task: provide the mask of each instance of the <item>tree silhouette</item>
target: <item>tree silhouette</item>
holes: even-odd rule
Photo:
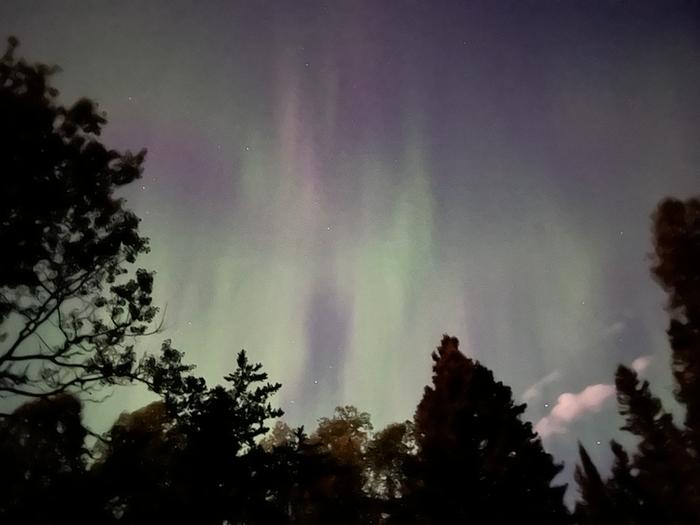
[[[367,446],[366,458],[367,468],[367,488],[370,493],[392,504],[401,496],[401,491],[405,484],[405,467],[407,463],[414,454],[416,450],[414,425],[410,420],[402,423],[394,423],[389,425],[373,437]]]
[[[613,497],[609,484],[604,481],[585,448],[579,443],[580,464],[576,466],[575,477],[582,498],[576,505],[575,514],[581,524],[619,525],[637,523],[631,519],[630,507],[620,505],[618,499]]]
[[[266,473],[270,467],[267,457],[255,440],[267,432],[266,420],[282,415],[282,411],[270,407],[269,398],[280,388],[280,384],[269,384],[260,364],[251,364],[242,350],[237,357],[235,370],[224,378],[229,385],[207,388],[203,380],[174,379],[165,373],[171,380],[159,383],[167,395],[165,400],[120,418],[110,432],[110,445],[94,470],[96,482],[103,490],[102,499],[107,510],[106,518],[118,523],[183,522],[187,523],[220,524],[226,520],[230,522],[265,523],[264,518],[270,514],[267,489],[257,479],[270,480]],[[179,353],[167,345],[173,363],[179,363]]]
[[[648,381],[640,381],[635,371],[621,365],[616,372],[616,385],[619,410],[625,421],[622,429],[637,436],[639,444],[631,460],[620,444],[613,441],[611,445],[615,458],[611,478],[604,482],[583,446],[579,447],[581,463],[576,470],[576,479],[582,499],[577,503],[576,514],[581,524],[610,523],[651,524],[657,523],[688,524],[697,522],[692,504],[696,487],[694,481],[695,459],[688,454],[682,432],[673,422],[672,416],[663,410],[660,400],[651,393]]]
[[[85,443],[86,431],[81,422],[81,402],[69,394],[61,394],[53,397],[29,401],[16,409],[11,418],[0,421],[0,463],[2,470],[0,477],[0,523],[46,524],[55,523],[90,523],[94,515],[88,511],[92,504],[92,499],[81,500],[82,496],[88,496],[85,474]],[[75,509],[78,505],[83,508],[76,514]]]
[[[267,452],[271,452],[277,449],[296,443],[298,435],[295,430],[290,427],[284,420],[277,420],[271,429],[260,442],[260,446]]]
[[[324,417],[319,420],[319,424],[311,439],[319,444],[321,449],[337,459],[340,463],[361,466],[366,451],[372,427],[369,413],[361,412],[354,406],[340,406],[335,409],[332,419]]]
[[[640,488],[648,515],[653,511],[666,523],[697,523],[700,519],[700,514],[694,508],[698,487],[695,482],[694,477],[697,471],[696,460],[689,454],[682,431],[674,424],[671,414],[664,411],[659,399],[651,393],[648,381],[639,381],[637,373],[623,366],[619,366],[616,376],[617,397],[621,415],[625,418],[625,425],[621,428],[639,437],[639,443],[631,465],[635,472],[635,480]]]
[[[3,166],[0,196],[0,245],[7,256],[0,258],[0,395],[45,397],[69,390],[90,389],[106,383],[117,383],[142,377],[132,340],[147,333],[157,311],[151,301],[153,274],[139,268],[130,277],[127,267],[148,250],[148,241],[137,233],[139,220],[113,193],[140,177],[145,151],[135,154],[109,149],[98,140],[106,120],[93,101],[81,99],[68,108],[58,102],[58,92],[49,82],[57,69],[14,58],[18,40],[12,38],[0,62],[0,160]]]
[[[633,476],[629,456],[622,445],[612,439],[610,444],[614,459],[611,471],[612,475],[607,484],[608,489],[615,506],[616,514],[619,518],[618,523],[629,525],[647,523],[658,523],[659,521],[652,521],[656,516],[644,504],[644,498],[637,479]]]
[[[107,439],[97,444],[98,458],[89,473],[95,496],[100,501],[100,523],[150,523],[173,519],[173,511],[177,502],[177,491],[173,485],[177,453],[181,453],[184,443],[183,436],[175,430],[175,421],[168,413],[164,402],[157,401],[131,413],[122,413],[107,434]]]
[[[359,411],[355,406],[337,406],[331,418],[321,418],[317,429],[310,438],[310,444],[314,447],[308,451],[316,455],[317,475],[312,488],[314,513],[315,517],[309,521],[315,523],[327,523],[332,522],[346,524],[371,523],[372,506],[368,497],[363,489],[368,479],[367,451],[372,427],[369,413]]]
[[[671,318],[668,330],[672,353],[672,369],[676,384],[675,394],[677,399],[686,409],[685,425],[687,434],[696,453],[700,457],[700,199],[690,199],[684,202],[676,199],[664,199],[653,214],[654,254],[652,274],[669,295],[668,308]]]
[[[494,379],[491,371],[458,351],[458,339],[444,336],[441,344],[433,354],[433,385],[427,387],[415,415],[416,437],[418,451],[414,461],[408,464],[406,501],[396,522],[430,524],[471,522],[509,523],[518,522],[549,523],[568,523],[569,517],[562,499],[566,487],[551,486],[553,478],[562,470],[544,450],[530,424],[520,420],[526,405],[514,405],[510,389]]]
[[[668,332],[672,353],[671,358],[676,400],[686,409],[684,427],[676,425],[671,414],[665,410],[659,398],[652,394],[648,380],[641,381],[634,371],[624,366],[617,367],[616,385],[619,410],[625,422],[621,428],[637,437],[638,444],[631,458],[618,443],[611,443],[615,461],[610,479],[605,484],[605,497],[593,494],[590,488],[592,480],[590,462],[582,452],[583,467],[579,467],[581,496],[577,512],[581,523],[601,523],[601,519],[625,518],[625,523],[644,524],[663,523],[685,525],[700,523],[700,201],[694,198],[684,202],[676,199],[664,199],[652,215],[654,244],[652,274],[669,295],[668,309],[671,317]]]

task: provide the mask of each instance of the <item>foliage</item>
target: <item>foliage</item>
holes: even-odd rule
[[[261,371],[261,364],[251,364],[243,350],[237,355],[235,371],[225,377],[228,387],[218,385],[208,389],[203,379],[183,375],[190,368],[180,365],[181,354],[166,342],[164,346],[165,362],[172,364],[170,368],[158,367],[160,374],[155,376],[156,389],[164,393],[164,400],[150,405],[134,413],[122,415],[109,433],[110,443],[103,457],[93,470],[103,491],[101,498],[110,517],[121,523],[136,523],[183,520],[186,516],[193,522],[219,524],[223,521],[249,520],[266,505],[265,494],[252,479],[267,468],[266,457],[260,454],[255,439],[269,431],[266,420],[282,415],[282,411],[271,407],[269,399],[281,386],[267,383],[267,374]]]
[[[672,354],[672,369],[676,384],[675,391],[677,400],[684,405],[686,411],[685,428],[696,454],[700,456],[700,199],[690,199],[684,202],[676,199],[665,199],[659,205],[653,216],[653,229],[655,248],[652,270],[654,276],[668,294],[668,308],[671,317],[668,332]]]
[[[399,523],[426,523],[466,522],[472,519],[488,520],[497,523],[510,523],[518,520],[540,523],[568,523],[568,514],[563,502],[564,487],[552,486],[552,481],[561,469],[544,450],[530,424],[519,419],[526,406],[514,404],[510,388],[494,380],[491,371],[459,352],[457,339],[445,336],[433,356],[433,385],[427,387],[415,415],[415,432],[418,450],[415,459],[407,465],[407,487],[404,497],[407,502]]]
[[[58,102],[58,91],[49,83],[57,69],[15,58],[17,40],[12,37],[0,64],[0,160],[3,164],[0,198],[0,244],[7,255],[0,260],[0,395],[47,397],[66,391],[88,390],[104,384],[123,383],[142,376],[133,342],[136,337],[146,335],[158,309],[152,305],[153,274],[141,268],[130,274],[127,267],[148,250],[148,240],[138,234],[138,219],[114,192],[140,178],[145,151],[135,154],[111,150],[98,140],[106,120],[93,101],[82,98],[67,108]]]
[[[69,394],[61,394],[53,397],[33,400],[17,408],[11,418],[0,421],[0,464],[2,468],[0,479],[0,522],[36,524],[43,523],[88,523],[83,512],[75,514],[74,503],[76,494],[82,494],[86,485],[86,455],[85,443],[86,431],[81,422],[81,402]]]
[[[318,428],[311,438],[341,463],[349,465],[359,465],[362,461],[367,448],[369,437],[373,427],[370,421],[370,415],[365,412],[359,412],[357,408],[352,406],[336,407],[333,418],[320,418]]]
[[[416,451],[414,424],[410,421],[406,421],[402,423],[394,423],[389,425],[384,429],[376,434],[368,444],[366,453],[367,471],[367,489],[369,493],[389,501],[399,498],[406,482],[405,475],[405,466]]]
[[[619,410],[624,420],[623,430],[635,435],[639,443],[631,456],[616,442],[611,444],[615,460],[611,477],[605,482],[598,482],[593,474],[593,466],[582,447],[581,452],[582,466],[578,468],[577,479],[582,497],[577,506],[577,514],[582,524],[607,522],[641,524],[667,523],[677,525],[687,525],[700,523],[700,202],[697,198],[684,201],[669,198],[661,201],[653,215],[654,252],[651,273],[668,294],[669,326],[668,331],[676,399],[685,410],[685,420],[682,426],[677,425],[658,397],[652,394],[648,380],[641,381],[635,372],[624,366],[619,367],[616,374],[616,385]]]

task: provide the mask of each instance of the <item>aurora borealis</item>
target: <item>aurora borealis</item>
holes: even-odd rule
[[[663,398],[671,396],[662,294],[648,274],[649,214],[663,196],[687,197],[698,192],[700,157],[700,36],[698,11],[692,2],[448,1],[50,2],[4,0],[0,6],[0,35],[18,35],[22,57],[62,66],[55,82],[68,102],[82,95],[96,99],[109,118],[104,141],[118,148],[149,149],[142,183],[125,195],[151,239],[152,252],[139,264],[157,270],[156,300],[166,311],[163,335],[148,342],[155,349],[167,337],[214,383],[230,369],[236,352],[244,347],[283,387],[277,399],[290,423],[310,425],[340,404],[353,404],[371,413],[376,427],[411,416],[430,374],[429,354],[445,332],[459,337],[463,351],[485,363],[529,405],[527,417],[556,423],[544,438],[548,450],[569,463],[578,438],[590,448],[612,437],[619,423],[608,391],[617,362],[637,362]],[[143,405],[144,392],[129,389],[88,410],[98,425],[108,425],[116,415],[109,407]]]

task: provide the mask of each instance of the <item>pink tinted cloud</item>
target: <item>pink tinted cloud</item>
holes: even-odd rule
[[[559,370],[555,370],[550,373],[526,389],[522,396],[523,402],[529,403],[535,399],[540,398],[544,387],[561,379],[562,375]]]
[[[597,384],[588,386],[578,393],[564,393],[560,395],[550,413],[537,422],[534,428],[544,439],[552,434],[567,433],[569,423],[585,414],[600,411],[608,399],[614,397],[615,387],[609,384]]]
[[[631,367],[636,373],[641,375],[648,367],[652,360],[652,356],[648,355],[644,355],[646,356],[641,356],[637,358],[631,363]]]

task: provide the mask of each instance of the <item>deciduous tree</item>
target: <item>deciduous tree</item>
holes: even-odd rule
[[[139,219],[115,193],[141,176],[145,150],[135,154],[113,150],[99,140],[106,118],[93,101],[84,98],[66,107],[59,101],[57,89],[50,84],[57,69],[15,58],[17,40],[11,37],[8,48],[0,60],[0,162],[2,166],[0,185],[0,245],[4,254],[0,259],[0,396],[48,397],[65,391],[85,390],[140,378],[142,373],[133,340],[150,332],[157,309],[152,303],[153,274],[143,269],[131,270],[139,255],[148,251],[148,240],[138,233]]]

